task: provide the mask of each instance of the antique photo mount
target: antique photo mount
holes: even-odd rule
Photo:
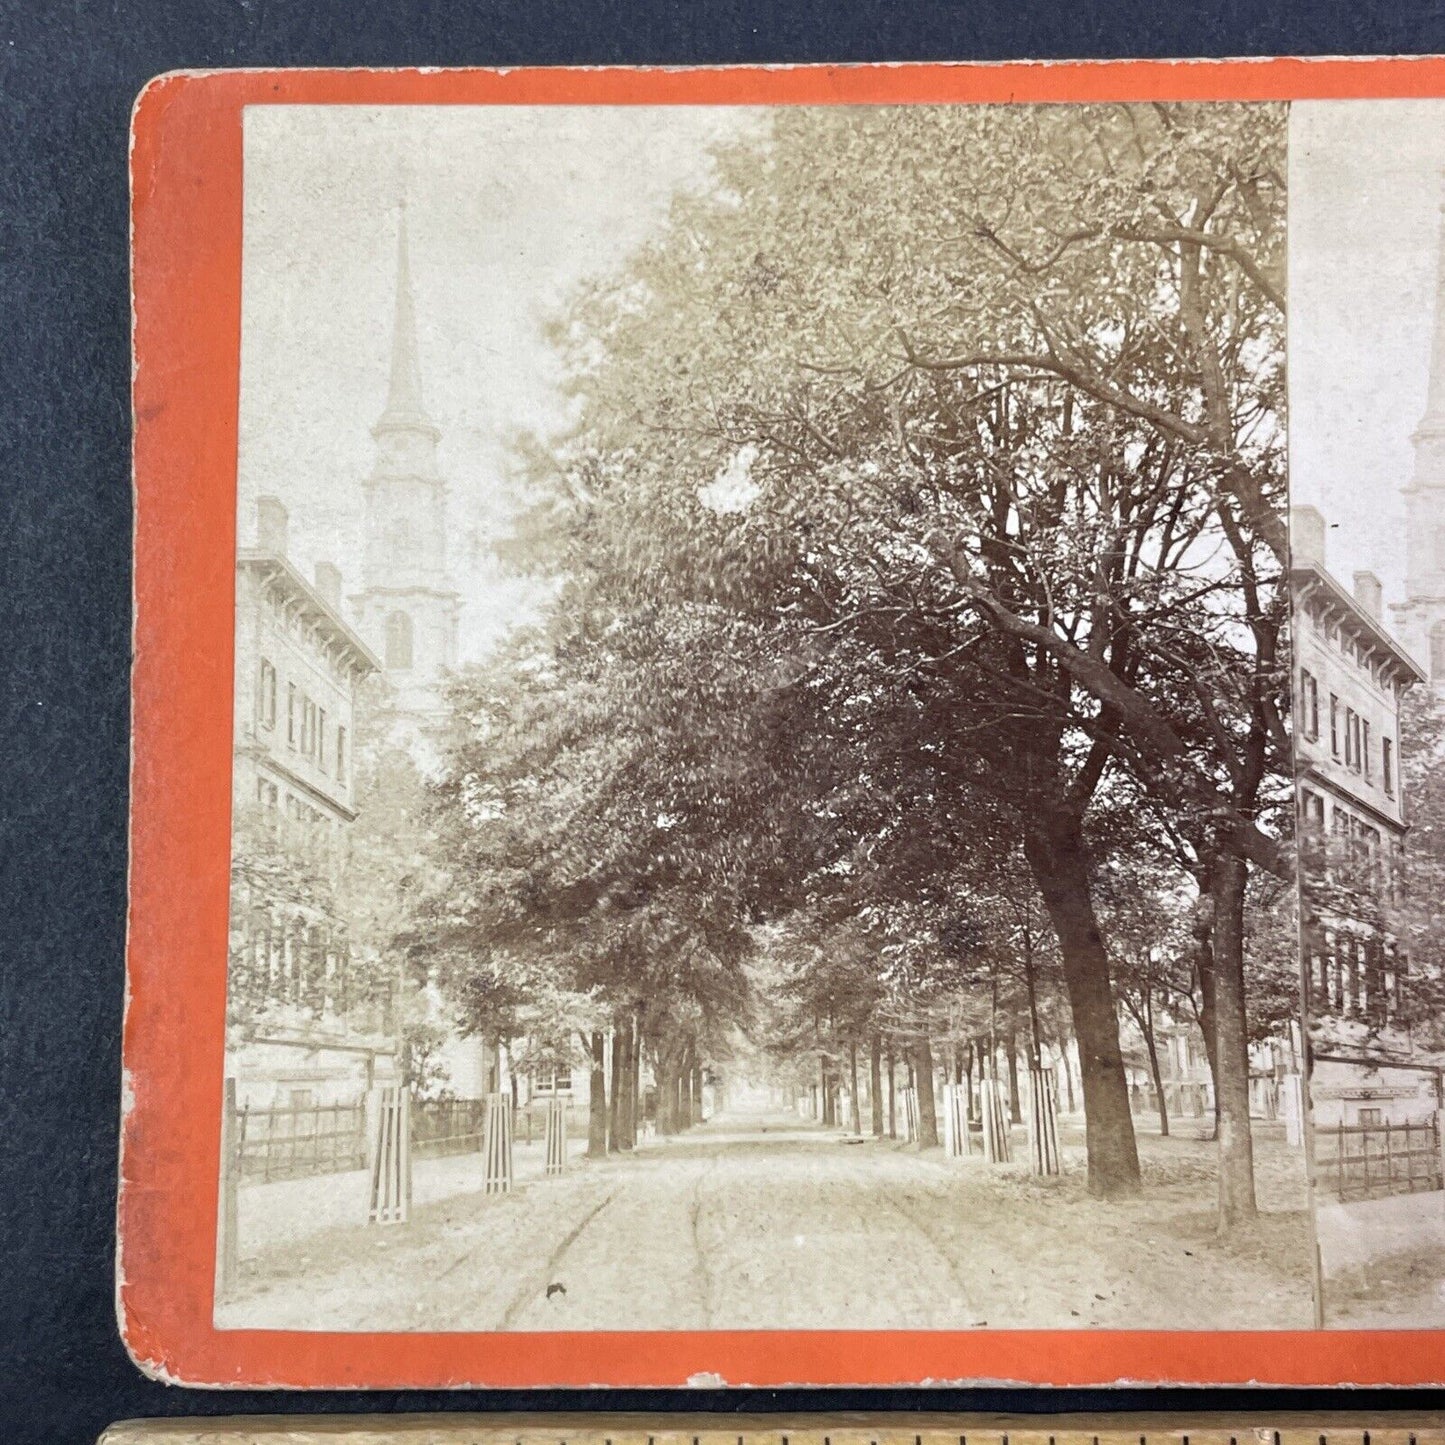
[[[153,1376],[191,1385],[311,1387],[877,1385],[1001,1381],[1063,1387],[1138,1382],[1186,1384],[1436,1384],[1442,1376],[1434,1331],[851,1330],[469,1333],[216,1329],[214,1312],[225,1017],[232,780],[232,709],[215,705],[234,692],[244,108],[281,105],[782,105],[1206,100],[1231,101],[1445,96],[1445,61],[1276,61],[1144,63],[1140,62],[661,71],[228,72],[160,77],[137,102],[132,153],[135,326],[136,595],[131,896],[117,1295],[120,1330],[137,1365]]]

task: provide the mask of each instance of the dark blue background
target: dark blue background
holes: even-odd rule
[[[0,4],[0,676],[3,680],[0,912],[0,1435],[8,1444],[88,1442],[111,1420],[142,1415],[310,1410],[619,1408],[771,1409],[899,1407],[1001,1410],[1236,1407],[1258,1419],[1288,1407],[1439,1405],[1441,1396],[1174,1392],[776,1392],[297,1395],[190,1392],[147,1382],[131,1366],[116,1337],[112,1298],[112,1247],[125,902],[130,546],[127,194],[127,122],[134,95],[150,75],[179,66],[634,63],[1385,53],[1445,51],[1443,4],[1136,1],[1095,6],[1071,0],[955,0],[645,3],[527,0],[365,4],[365,0],[241,0],[210,4]]]

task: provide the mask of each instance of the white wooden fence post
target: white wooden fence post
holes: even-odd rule
[[[1030,1165],[1033,1173],[1041,1175],[1057,1175],[1061,1171],[1057,1132],[1056,1111],[1052,1082],[1052,1070],[1029,1069],[1030,1112],[1029,1118]]]
[[[406,1223],[409,1217],[412,1198],[410,1107],[410,1089],[401,1084],[381,1087],[378,1093],[371,1157],[368,1223],[385,1224]]]
[[[562,1098],[554,1094],[549,1100],[546,1121],[546,1158],[545,1173],[550,1176],[563,1174],[566,1166],[566,1105]]]
[[[981,1097],[983,1124],[984,1157],[988,1163],[1005,1163],[1011,1161],[1011,1136],[1006,1118],[1002,1092],[996,1079],[986,1077],[981,1084]]]
[[[485,1132],[485,1162],[484,1193],[489,1194],[510,1192],[513,1178],[513,1129],[510,1099],[501,1093],[487,1095],[487,1108]]]

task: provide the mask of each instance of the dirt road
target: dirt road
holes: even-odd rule
[[[417,1209],[410,1224],[387,1229],[333,1228],[244,1261],[239,1291],[216,1315],[221,1327],[470,1330],[841,1328],[1282,1328],[1308,1325],[1309,1305],[1304,1217],[1285,1188],[1279,1205],[1246,1233],[1223,1242],[1214,1233],[1211,1146],[1184,1139],[1148,1141],[1145,1196],[1124,1205],[1105,1205],[1086,1197],[1076,1148],[1064,1179],[1035,1180],[1019,1165],[991,1168],[977,1158],[951,1160],[888,1142],[858,1141],[792,1120],[722,1119],[675,1139],[655,1141],[629,1158],[574,1163],[562,1179],[539,1179],[500,1199],[462,1193]]]

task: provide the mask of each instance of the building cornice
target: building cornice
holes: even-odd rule
[[[1341,786],[1338,782],[1322,771],[1312,762],[1305,762],[1297,770],[1297,783],[1313,783],[1321,791],[1327,793],[1336,800],[1357,808],[1371,817],[1399,837],[1403,837],[1409,830],[1409,823],[1395,818],[1375,805]]]
[[[307,620],[316,623],[333,645],[339,647],[360,677],[382,669],[381,661],[344,619],[338,610],[305,580],[289,560],[280,554],[259,549],[240,549],[237,558],[238,569],[254,573],[264,586],[279,588],[286,596],[287,605],[292,606]]]
[[[260,765],[275,773],[290,786],[305,794],[314,801],[323,804],[334,811],[347,823],[355,822],[358,812],[276,758],[271,750],[258,743],[241,745],[237,750],[247,753]]]
[[[1292,565],[1289,574],[1296,605],[1305,600],[1315,600],[1322,603],[1331,621],[1349,629],[1356,640],[1366,643],[1377,659],[1385,663],[1393,678],[1407,685],[1426,682],[1428,676],[1380,622],[1363,609],[1357,599],[1318,563],[1307,561]]]

